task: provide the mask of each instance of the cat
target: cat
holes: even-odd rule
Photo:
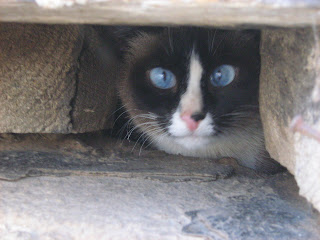
[[[237,159],[239,164],[260,172],[275,173],[283,169],[278,162],[271,159],[264,146],[264,137],[259,114],[258,92],[259,88],[260,60],[259,48],[260,38],[260,32],[255,30],[228,30],[192,27],[138,27],[134,28],[120,27],[115,31],[121,46],[122,62],[119,78],[118,89],[120,98],[134,128],[128,132],[127,137],[136,129],[155,147],[168,153],[187,156],[213,158],[230,157]]]

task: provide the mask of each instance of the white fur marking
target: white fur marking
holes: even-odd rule
[[[208,137],[214,133],[213,124],[213,120],[210,114],[206,114],[206,116],[199,124],[198,128],[194,131],[190,131],[185,122],[179,117],[184,113],[193,114],[201,111],[203,106],[201,88],[201,79],[203,70],[198,56],[193,50],[190,60],[189,76],[187,89],[185,93],[181,96],[180,106],[173,115],[172,117],[170,126],[168,128],[168,132],[175,137],[177,137],[175,140],[177,143],[187,148],[192,148],[203,147],[200,145],[204,145],[208,143]]]
[[[185,93],[181,96],[181,100],[179,106],[176,110],[171,119],[171,123],[168,127],[168,134],[164,134],[152,136],[152,141],[159,149],[172,154],[181,154],[186,156],[203,157],[207,157],[214,158],[227,156],[237,158],[241,164],[254,169],[258,158],[261,157],[264,150],[263,135],[258,117],[248,119],[248,126],[241,125],[232,127],[222,135],[215,136],[214,120],[210,113],[207,113],[205,117],[199,124],[198,128],[193,131],[189,130],[186,124],[181,118],[182,113],[192,114],[202,110],[203,103],[201,89],[201,78],[203,70],[198,56],[193,50],[190,60],[189,76],[187,89]]]
[[[190,59],[189,76],[188,80],[188,84],[186,92],[182,95],[180,104],[181,112],[181,113],[185,113],[186,112],[191,114],[193,113],[200,112],[202,109],[203,105],[202,101],[201,86],[201,80],[203,69],[200,62],[199,57],[195,52],[193,49]]]

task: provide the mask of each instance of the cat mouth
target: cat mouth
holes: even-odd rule
[[[188,138],[193,139],[207,139],[207,138],[209,139],[217,135],[217,132],[215,132],[208,134],[201,134],[194,132],[188,133],[184,135],[176,135],[169,132],[168,132],[170,137],[178,139],[185,139],[183,138],[188,139]]]
[[[189,138],[196,139],[200,138],[198,139],[204,138],[208,138],[212,136],[203,136],[193,133],[187,135],[181,136],[170,135],[171,137],[179,139],[184,138]]]
[[[192,135],[182,136],[172,136],[175,143],[176,143],[186,148],[191,149],[195,149],[202,148],[209,144],[212,141],[212,137],[210,136],[202,136],[191,134]]]

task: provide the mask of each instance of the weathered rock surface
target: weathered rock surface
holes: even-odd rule
[[[267,148],[272,157],[288,168],[289,171],[294,175],[300,189],[300,194],[305,197],[320,211],[320,143],[309,135],[301,134],[300,132],[290,128],[295,117],[300,116],[307,125],[315,131],[312,132],[320,131],[320,121],[319,82],[320,69],[319,60],[320,54],[319,43],[319,33],[309,27],[308,29],[289,29],[263,30],[261,47],[262,65],[261,73],[260,96],[261,113],[265,134]]]
[[[118,142],[109,138],[101,138],[94,136],[90,139],[84,137],[68,136],[34,135],[5,136],[0,138],[0,238],[8,240],[29,240],[46,239],[50,240],[95,239],[157,239],[161,240],[232,239],[246,240],[269,239],[319,239],[320,230],[318,226],[319,214],[310,207],[306,200],[298,195],[298,189],[292,175],[287,172],[271,176],[257,174],[251,170],[237,166],[234,161],[219,161],[170,155],[155,150],[142,148],[134,143]]]
[[[138,0],[130,1],[108,0],[33,0],[25,1],[7,0],[0,3],[0,11],[1,21],[12,22],[65,23],[104,24],[157,25],[173,25],[226,26],[230,27],[239,26],[257,25],[262,26],[287,26],[295,27],[308,26],[312,24],[320,24],[318,13],[320,9],[320,4],[318,0],[211,0]]]
[[[111,50],[101,48],[101,38],[91,26],[65,25],[44,25],[1,23],[0,28],[0,132],[28,133],[32,132],[53,133],[62,133],[95,131],[108,127],[107,118],[113,111],[115,104],[114,99],[116,94],[113,87],[111,74],[115,69],[115,61],[111,61],[113,54]],[[104,56],[104,65],[101,64],[101,56]]]
[[[105,31],[103,32],[97,27],[86,26],[84,30],[84,37],[82,51],[79,57],[79,70],[77,76],[76,92],[73,104],[72,117],[71,115],[73,132],[88,132],[111,128],[113,125],[113,120],[112,113],[114,112],[116,105],[116,91],[115,87],[119,64],[116,55],[113,41],[111,38]]]
[[[44,25],[0,23],[0,132],[29,133],[76,133],[101,130],[110,127],[112,123],[112,114],[116,106],[115,97],[114,79],[117,71],[117,65],[111,43],[106,35],[99,33],[98,29],[91,26],[67,25]],[[260,96],[261,112],[265,132],[267,148],[272,157],[288,168],[295,177],[300,188],[300,193],[310,201],[320,211],[320,143],[311,137],[291,130],[290,125],[296,116],[301,116],[305,123],[316,131],[320,131],[320,72],[320,57],[319,36],[316,29],[263,29],[261,48],[262,63],[261,76],[261,92]]]

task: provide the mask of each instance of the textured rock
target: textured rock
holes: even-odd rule
[[[292,175],[287,172],[274,175],[260,175],[248,169],[233,165],[234,173],[229,172],[232,162],[220,164],[211,159],[201,159],[170,155],[156,150],[140,148],[139,144],[124,142],[120,143],[113,139],[91,135],[89,140],[82,134],[80,139],[75,135],[43,136],[36,135],[0,136],[0,202],[0,238],[7,240],[41,240],[134,239],[170,240],[231,239],[243,240],[276,239],[319,239],[320,231],[318,224],[319,214],[311,209],[306,200],[298,196],[298,189]]]
[[[12,22],[65,23],[103,24],[114,25],[122,24],[137,25],[182,25],[215,26],[226,26],[230,27],[239,26],[250,26],[255,25],[266,26],[289,26],[293,27],[310,26],[310,24],[320,24],[318,13],[320,9],[320,4],[319,0],[164,0],[128,0],[124,1],[114,0],[43,0],[25,1],[8,0],[0,2],[0,11],[1,21]],[[50,10],[44,8],[51,8]]]
[[[77,58],[81,49],[82,42],[79,36],[81,30],[77,27],[63,26],[29,25],[27,24],[0,24],[0,31],[0,132],[7,132],[23,133],[30,132],[70,132],[72,128],[71,123],[70,114],[71,108],[70,103],[74,95],[76,82],[75,77],[77,69]]]
[[[98,55],[100,48],[96,44],[99,40],[99,35],[89,26],[67,25],[2,24],[0,26],[0,132],[28,133],[33,132],[50,133],[59,133],[80,132],[101,130],[107,126],[107,115],[113,112],[115,92],[110,81],[112,77],[108,70],[114,71],[113,65],[109,67],[107,60],[102,66],[101,59]],[[112,58],[111,50],[105,54],[110,54],[109,58]],[[108,59],[106,56],[103,60]]]
[[[73,104],[72,118],[73,132],[89,132],[113,127],[113,122],[112,113],[114,112],[116,105],[116,100],[115,77],[119,65],[114,50],[113,41],[106,31],[100,31],[100,28],[96,27],[86,27],[84,33],[84,40],[81,55],[79,58],[79,71],[77,77],[77,85],[75,97]]]
[[[300,194],[305,197],[320,211],[320,143],[312,137],[294,131],[289,127],[296,116],[301,116],[304,122],[315,130],[320,130],[320,104],[318,94],[317,76],[320,74],[319,67],[319,34],[309,28],[307,29],[293,29],[263,30],[261,47],[262,65],[261,73],[260,96],[261,113],[265,134],[267,148],[272,157],[288,168],[289,171],[294,175],[300,189]]]

